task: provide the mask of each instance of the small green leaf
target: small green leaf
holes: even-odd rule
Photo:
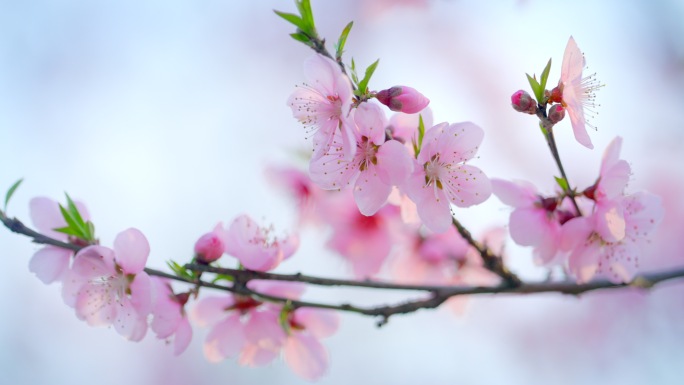
[[[528,74],[526,74],[527,77],[530,85],[536,98],[538,102],[540,102],[543,96],[543,90],[540,85],[535,78],[532,77]]]
[[[294,25],[299,29],[302,30],[306,30],[307,26],[304,20],[300,17],[294,14],[281,12],[276,10],[274,10],[275,13],[282,18],[287,21]]]
[[[68,210],[74,219],[77,223],[79,227],[79,228],[83,229],[85,234],[87,227],[84,220],[83,219],[75,204],[68,194],[65,194],[67,199]]]
[[[21,178],[12,185],[7,192],[5,198],[3,211],[6,211],[9,200],[10,200],[14,193],[23,181],[23,178]]]
[[[212,283],[216,283],[221,281],[225,281],[234,282],[234,277],[232,276],[222,274],[218,274],[212,281]]]
[[[311,40],[309,36],[302,32],[296,32],[298,33],[294,33],[290,34],[291,37],[296,40],[310,46],[312,44]]]
[[[358,96],[364,95],[366,93],[368,84],[379,63],[379,59],[378,59],[368,67],[367,68],[365,72],[364,78],[358,83],[358,88],[357,90]]]
[[[194,278],[191,272],[190,272],[183,266],[172,260],[168,260],[167,264],[172,271],[179,277],[189,280],[193,280]]]
[[[422,148],[422,143],[425,132],[424,119],[423,121],[422,114],[419,114],[418,136],[418,144],[419,148]]]
[[[82,234],[76,230],[71,227],[67,226],[68,227],[56,228],[52,230],[58,232],[62,233],[79,238],[82,238]]]
[[[554,176],[555,179],[557,183],[564,192],[567,191],[569,191],[569,187],[568,183],[564,178],[556,177]]]
[[[351,72],[351,76],[352,80],[355,85],[358,85],[358,76],[356,71],[356,67],[354,59],[352,57],[351,62],[351,66],[350,68]]]
[[[80,227],[76,220],[69,211],[60,204],[59,206],[61,213],[67,224],[67,228],[69,228],[73,235],[79,238],[85,239],[84,228]]]
[[[336,60],[340,60],[343,54],[346,42],[348,35],[350,32],[353,25],[353,20],[352,22],[348,23],[344,29],[343,30],[335,47],[336,49]]]
[[[541,74],[540,81],[540,87],[542,91],[542,95],[543,95],[543,91],[547,90],[546,89],[547,80],[549,75],[550,70],[552,61],[551,58],[550,58],[546,66],[542,72]]]
[[[289,317],[293,310],[292,306],[291,301],[288,300],[285,304],[281,310],[279,314],[279,323],[287,335],[289,335],[291,331],[291,326],[289,322]]]

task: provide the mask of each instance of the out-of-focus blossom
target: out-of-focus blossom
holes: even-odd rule
[[[220,223],[214,230],[201,236],[196,242],[194,248],[195,256],[198,261],[204,263],[210,263],[219,259],[223,254],[225,250],[225,246],[221,238],[222,225]]]
[[[179,355],[186,350],[192,338],[192,329],[185,311],[185,305],[189,297],[189,293],[175,294],[172,289],[169,281],[165,279],[157,277],[151,277],[152,285],[153,302],[151,313],[153,317],[150,327],[154,331],[158,338],[168,340],[173,336],[174,345],[173,350],[175,355]]]

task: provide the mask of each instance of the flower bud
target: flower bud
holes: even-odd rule
[[[531,114],[536,114],[536,103],[528,93],[523,90],[518,90],[511,96],[511,100],[512,106],[516,111]]]
[[[376,98],[383,104],[389,107],[393,111],[397,111],[409,114],[416,113],[424,109],[429,103],[429,99],[411,87],[403,86],[395,86],[388,89],[380,91],[376,94]]]
[[[565,109],[559,104],[555,104],[550,108],[549,112],[548,117],[550,121],[554,124],[558,123],[559,122],[564,118],[565,114]]]
[[[222,255],[224,253],[225,247],[222,241],[215,232],[210,232],[199,238],[195,245],[194,249],[197,261],[203,263],[210,263],[219,259]]]

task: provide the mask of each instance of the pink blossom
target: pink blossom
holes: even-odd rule
[[[365,278],[373,276],[379,272],[391,249],[398,231],[397,227],[403,226],[399,216],[399,209],[395,206],[387,205],[371,216],[362,215],[356,208],[350,194],[341,193],[327,205],[325,214],[333,230],[332,238],[328,241],[327,246],[337,252],[351,263],[354,275],[358,278]]]
[[[562,241],[562,248],[571,252],[569,258],[569,270],[576,277],[578,282],[587,282],[596,275],[606,276],[611,282],[630,282],[639,266],[639,258],[651,232],[657,227],[664,214],[660,198],[650,193],[639,193],[628,196],[615,198],[610,203],[624,220],[624,236],[616,240],[612,234],[610,239],[604,239],[602,233],[603,229],[601,213],[598,211],[587,217],[580,217],[572,219],[563,226]]]
[[[271,181],[279,187],[284,189],[295,201],[299,217],[299,224],[311,222],[316,223],[320,221],[318,210],[318,206],[323,198],[325,192],[313,183],[307,173],[293,167],[287,168],[282,168],[272,167],[267,170],[267,175]]]
[[[53,246],[45,246],[34,254],[29,263],[29,270],[37,276],[42,281],[47,284],[61,280],[63,276],[68,269],[70,260],[74,252],[66,249]],[[34,225],[40,233],[55,239],[65,242],[69,242],[69,237],[63,233],[54,231],[54,229],[66,227],[67,225],[61,212],[58,203],[51,199],[43,197],[36,197],[31,200],[29,204],[31,218]],[[88,221],[90,217],[86,207],[80,202],[75,202],[80,214],[85,221]]]
[[[533,246],[536,263],[546,265],[555,261],[560,251],[561,233],[561,219],[565,219],[567,211],[558,211],[558,199],[554,197],[550,198],[545,198],[541,196],[533,185],[524,181],[513,182],[497,179],[491,179],[493,192],[503,203],[515,207],[510,216],[509,227],[511,238],[518,244],[522,246]]]
[[[173,335],[174,343],[174,355],[179,355],[186,350],[192,338],[192,330],[186,314],[184,306],[189,297],[189,293],[175,294],[172,289],[169,281],[165,279],[157,277],[151,277],[153,299],[151,313],[153,317],[150,327],[160,339],[170,340]]]
[[[205,234],[196,241],[194,249],[197,260],[203,263],[210,263],[219,259],[223,254],[225,250],[225,246],[221,238],[221,233],[222,227],[220,223],[215,230]]]
[[[393,138],[402,142],[406,145],[409,150],[413,153],[412,141],[417,140],[417,136],[420,118],[422,117],[424,127],[429,128],[433,126],[433,115],[432,111],[428,106],[422,110],[413,114],[407,114],[402,112],[398,112],[392,115],[390,118],[388,130],[390,131]]]
[[[332,148],[341,147],[345,159],[351,159],[356,149],[351,124],[347,116],[350,111],[352,100],[352,88],[349,79],[342,72],[338,64],[330,59],[320,55],[315,55],[306,60],[304,64],[305,76],[308,83],[296,89],[289,98],[287,104],[291,107],[294,117],[304,124],[307,133],[314,133],[313,143],[314,141],[313,159],[318,159]]]
[[[327,369],[329,359],[325,347],[321,344],[320,339],[326,338],[335,333],[339,325],[339,318],[337,314],[328,310],[305,308],[301,308],[290,313],[288,320],[290,331],[283,344],[284,360],[295,374],[307,380],[314,381],[320,378]]]
[[[76,254],[72,267],[64,277],[63,293],[67,304],[75,307],[77,317],[92,326],[113,325],[116,331],[127,339],[138,341],[144,337],[147,329],[147,316],[151,310],[151,285],[149,276],[143,271],[150,251],[149,244],[144,235],[137,229],[131,228],[118,234],[115,240],[113,249],[101,246],[88,246]]]
[[[426,131],[414,171],[402,188],[416,204],[419,216],[427,228],[435,232],[445,232],[451,224],[450,203],[460,207],[466,207],[484,202],[491,195],[491,187],[489,179],[479,168],[464,164],[474,156],[484,136],[483,130],[475,124],[468,122],[449,125],[444,122]]]
[[[396,111],[410,114],[417,113],[429,105],[430,100],[413,88],[405,86],[395,86],[388,89],[377,92],[376,97],[381,103],[389,107],[391,111]]]
[[[579,49],[572,35],[568,41],[564,55],[561,70],[561,77],[558,87],[562,95],[562,104],[566,109],[569,114],[575,138],[581,144],[588,148],[593,149],[593,145],[586,129],[585,108],[590,114],[595,106],[594,102],[595,98],[595,91],[602,86],[595,78],[594,74],[586,77],[582,77],[582,72],[585,65],[585,59],[582,53]]]
[[[310,162],[310,171],[311,179],[322,188],[328,190],[337,190],[345,187],[350,184],[354,183],[354,197],[360,211],[365,215],[372,215],[385,204],[393,186],[404,182],[412,170],[413,164],[406,150],[400,142],[393,140],[385,141],[385,130],[387,123],[384,114],[376,104],[364,103],[355,110],[354,117],[356,128],[354,132],[357,149],[353,158],[346,162],[341,148],[332,148],[321,157]]]
[[[277,238],[272,227],[261,227],[247,215],[241,215],[235,219],[226,231],[220,224],[215,230],[219,233],[225,247],[225,252],[237,258],[243,266],[250,270],[267,271],[275,268],[284,260],[288,258],[295,252],[299,245],[299,239],[297,235],[292,235],[281,238]]]
[[[200,327],[212,327],[204,342],[204,352],[207,359],[211,362],[219,362],[225,359],[240,356],[239,363],[244,366],[262,366],[267,364],[279,355],[286,334],[279,323],[280,307],[273,304],[265,303],[252,297],[233,294],[220,297],[209,297],[201,300],[191,311],[191,317]],[[250,281],[248,287],[256,292],[295,300],[300,298],[305,288],[304,284],[269,281]]]

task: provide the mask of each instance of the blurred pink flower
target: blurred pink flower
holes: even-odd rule
[[[509,218],[509,229],[511,237],[516,243],[522,246],[532,246],[536,263],[546,265],[558,260],[557,256],[560,251],[561,235],[561,212],[557,211],[558,207],[558,199],[554,197],[550,198],[543,198],[531,183],[522,181],[512,182],[499,179],[491,179],[493,192],[502,202],[514,208]]]
[[[295,374],[307,380],[314,381],[320,378],[327,370],[329,358],[325,347],[320,343],[320,339],[327,338],[336,332],[339,326],[339,317],[337,313],[327,310],[308,308],[300,308],[290,313],[288,320],[289,326],[289,331],[283,343],[284,360]]]
[[[195,256],[197,260],[203,263],[210,263],[219,259],[223,254],[225,250],[225,246],[221,238],[222,224],[218,224],[214,230],[201,236],[196,242],[194,248]]]
[[[261,271],[267,271],[275,268],[284,260],[290,257],[297,249],[299,245],[299,239],[297,235],[292,235],[282,238],[278,238],[274,236],[272,227],[261,227],[247,215],[241,215],[235,219],[227,230],[222,228],[220,224],[214,231],[218,232],[225,247],[225,253],[236,257],[246,269]]]
[[[294,167],[286,167],[282,168],[272,167],[267,170],[267,177],[275,184],[279,187],[285,189],[288,194],[295,200],[297,211],[299,215],[299,224],[310,223],[316,223],[320,221],[318,209],[317,207],[325,194],[325,192],[312,182],[308,174]]]
[[[404,182],[412,170],[413,164],[406,150],[400,142],[393,140],[385,141],[385,130],[388,125],[384,113],[376,104],[364,103],[354,111],[354,120],[356,128],[354,132],[357,149],[353,158],[349,161],[345,160],[341,148],[332,148],[321,157],[311,161],[310,166],[311,179],[322,188],[328,190],[338,190],[354,182],[354,197],[360,211],[365,215],[372,215],[385,204],[393,186]]]
[[[332,60],[317,54],[306,60],[304,64],[305,78],[308,83],[298,88],[290,95],[287,104],[291,107],[294,117],[303,123],[308,133],[314,133],[314,142],[313,159],[317,159],[324,155],[331,148],[341,147],[345,159],[351,159],[356,149],[351,123],[347,117],[350,111],[352,100],[352,86],[347,76],[343,74],[338,64]]]
[[[594,106],[595,95],[594,92],[602,86],[595,78],[593,74],[586,77],[582,77],[582,71],[585,66],[585,59],[582,53],[579,49],[572,35],[568,41],[564,55],[561,70],[561,78],[559,82],[559,87],[562,94],[562,105],[566,108],[570,118],[575,138],[581,144],[590,149],[594,148],[586,129],[585,109],[591,113]]]
[[[77,253],[70,269],[64,279],[63,293],[67,304],[75,307],[77,317],[92,326],[103,326],[113,325],[116,331],[129,340],[138,341],[144,337],[147,329],[147,317],[151,310],[151,286],[150,277],[143,271],[150,251],[149,243],[143,234],[137,229],[131,228],[118,234],[115,240],[113,249],[101,246],[88,246]]]
[[[152,309],[151,313],[153,318],[150,326],[157,336],[157,338],[169,340],[174,335],[174,355],[179,355],[185,351],[192,338],[192,329],[188,320],[184,307],[189,297],[188,293],[178,294],[173,293],[169,280],[157,277],[151,277],[152,289]]]
[[[413,173],[401,188],[416,203],[418,214],[426,227],[435,232],[445,232],[451,224],[450,202],[460,207],[466,207],[484,202],[491,194],[491,185],[489,180],[479,168],[464,164],[475,155],[484,135],[483,130],[475,124],[467,122],[450,125],[443,123],[428,129],[425,134],[421,150]]]
[[[34,254],[29,263],[29,270],[37,276],[43,283],[47,284],[61,280],[63,275],[68,270],[70,260],[74,252],[69,250],[53,246],[45,246]],[[55,229],[68,226],[60,210],[59,205],[56,201],[45,197],[36,197],[31,200],[29,204],[30,214],[32,221],[38,232],[55,239],[65,242],[69,241],[68,235],[63,233],[54,231]],[[85,221],[89,220],[90,216],[86,207],[80,202],[75,202],[80,214]]]

